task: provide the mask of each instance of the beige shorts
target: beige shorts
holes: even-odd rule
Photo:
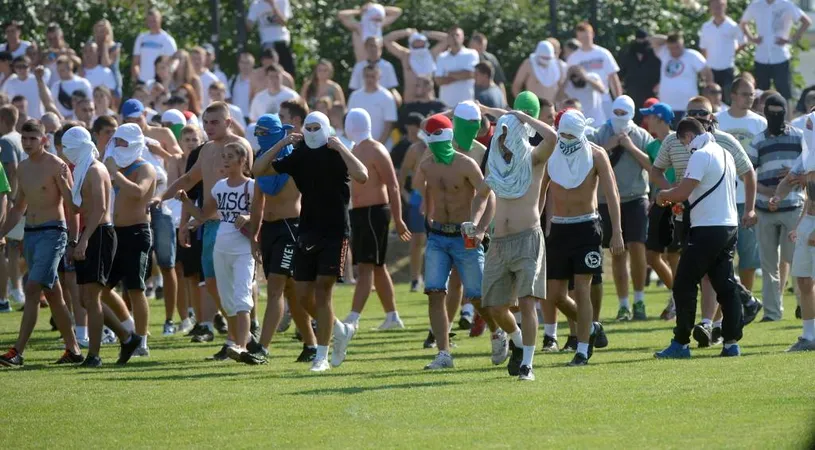
[[[490,242],[490,247],[486,254],[482,282],[482,306],[517,306],[518,298],[533,297],[543,299],[546,295],[546,263],[544,236],[540,226],[522,232],[502,237],[493,237]]]
[[[24,216],[15,226],[12,230],[10,230],[6,236],[7,239],[18,241],[22,241],[24,237],[24,231],[26,220]]]

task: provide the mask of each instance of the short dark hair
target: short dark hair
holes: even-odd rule
[[[582,32],[589,31],[593,32],[594,30],[593,26],[588,21],[585,21],[578,23],[575,28],[575,32]]]
[[[470,38],[471,41],[475,41],[482,42],[482,43],[488,40],[485,34],[484,34],[479,31],[474,31],[476,32],[473,32]]]
[[[280,105],[280,109],[284,108],[294,117],[299,117],[303,122],[309,113],[309,109],[305,101],[300,97],[290,100],[285,101]]]
[[[14,58],[13,57],[11,53],[12,52],[4,51],[0,51],[0,61],[11,62],[12,62]]]
[[[370,63],[366,65],[363,70],[363,74],[366,71],[375,71],[379,72],[380,70],[378,64],[374,63]]]
[[[22,30],[22,22],[21,22],[17,20],[12,20],[5,22],[3,25],[3,30],[5,30],[10,27],[13,26],[20,30]]]
[[[276,72],[281,74],[285,71],[284,70],[280,64],[276,63],[272,63],[272,64],[268,66],[265,70],[265,73],[268,74],[271,72]]]
[[[261,53],[260,59],[264,59],[268,58],[278,60],[279,56],[277,52],[272,48],[265,48]]]
[[[482,61],[475,65],[475,71],[483,75],[487,75],[492,80],[494,73],[494,68],[492,64],[488,61]]]
[[[76,89],[71,93],[71,97],[76,99],[78,100],[87,99],[88,97],[86,92],[82,89]]]
[[[670,44],[677,43],[682,43],[684,42],[684,38],[682,33],[680,32],[676,32],[668,35],[666,39],[666,42]]]
[[[51,22],[47,27],[46,32],[47,33],[49,33],[54,31],[58,31],[62,32],[61,26],[59,24]]]
[[[115,128],[118,126],[117,121],[112,116],[106,115],[101,116],[97,117],[92,126],[91,131],[93,133],[99,133],[104,128],[110,127]]]
[[[45,128],[41,121],[34,119],[27,119],[23,124],[21,128],[21,132],[34,132],[44,136],[45,134]]]
[[[678,123],[676,130],[676,136],[680,138],[691,132],[695,136],[701,135],[707,131],[704,126],[701,122],[694,118],[684,118]]]
[[[16,64],[20,62],[24,62],[27,66],[31,64],[31,60],[28,56],[24,54],[13,59],[12,64]]]
[[[0,107],[0,122],[4,123],[13,127],[17,122],[19,115],[19,111],[15,106],[11,105],[4,105]]]
[[[20,102],[23,101],[27,101],[26,97],[22,95],[15,95],[12,99],[12,103]]]
[[[546,108],[553,107],[554,109],[554,104],[549,100],[545,98],[539,98],[541,97],[538,98],[540,105],[541,109]]]

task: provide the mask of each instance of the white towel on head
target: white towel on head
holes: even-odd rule
[[[109,142],[105,152],[106,158],[113,158],[119,168],[125,168],[131,165],[141,156],[145,146],[145,140],[141,128],[135,124],[124,124],[119,126]],[[114,145],[117,138],[121,139],[128,143],[128,147],[118,147]]]
[[[494,134],[492,138],[488,161],[489,173],[485,181],[498,197],[506,199],[516,199],[522,197],[529,189],[532,177],[531,153],[532,147],[528,140],[534,133],[530,127],[510,113],[501,117],[496,124]],[[504,145],[513,155],[508,164],[502,156],[503,152],[500,142],[500,138],[504,133],[504,127],[507,127]]]
[[[73,127],[64,133],[62,139],[63,153],[68,160],[74,165],[73,173],[72,202],[77,206],[82,206],[82,201],[81,188],[87,173],[94,160],[98,158],[99,154],[92,140],[90,133],[83,127]]]
[[[591,145],[585,135],[585,128],[592,123],[590,119],[586,119],[581,112],[574,110],[569,110],[561,116],[558,130],[559,136],[557,144],[547,164],[547,171],[552,181],[567,189],[574,189],[581,185],[593,167],[593,158]],[[568,134],[575,136],[576,140],[567,142],[561,135]]]
[[[382,38],[382,23],[385,18],[386,14],[385,8],[381,4],[371,3],[361,16],[360,25],[361,33],[363,42],[370,37]]]
[[[353,108],[347,113],[344,125],[344,131],[350,140],[357,144],[367,139],[372,139],[371,130],[372,126],[370,116],[367,111],[361,108]]]
[[[409,65],[411,70],[418,76],[427,76],[435,73],[436,67],[435,61],[429,46],[429,42],[426,36],[418,33],[413,33],[409,39]],[[426,45],[422,48],[413,48],[413,43],[417,41],[424,41]]]
[[[540,41],[537,46],[535,52],[529,56],[533,72],[539,83],[545,87],[551,87],[557,84],[561,78],[561,68],[558,60],[554,54],[554,48],[550,42],[546,41]]]

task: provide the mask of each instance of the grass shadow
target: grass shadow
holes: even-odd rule
[[[386,390],[403,389],[410,389],[428,387],[443,387],[455,385],[461,385],[466,383],[459,381],[437,381],[433,382],[424,382],[382,385],[366,387],[354,387],[332,388],[317,389],[295,392],[287,395],[300,396],[323,395],[339,394],[350,395]]]

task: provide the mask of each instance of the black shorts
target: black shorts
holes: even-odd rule
[[[299,222],[299,218],[290,218],[270,222],[263,221],[260,232],[262,258],[264,273],[267,277],[271,274],[285,275],[292,278],[294,271],[294,257],[297,240]]]
[[[79,261],[75,261],[77,284],[81,285],[97,283],[103,286],[107,284],[112,268],[114,259],[117,249],[117,237],[116,232],[112,224],[104,224],[98,226],[89,239],[85,255],[85,260]]]
[[[664,214],[670,214],[675,228],[677,222],[673,220],[673,213],[671,207],[665,207],[653,204],[650,209],[648,216],[648,236],[646,242],[646,249],[660,253],[668,252],[673,253],[679,251],[680,246],[675,232],[672,241],[666,248],[660,240],[660,223]]]
[[[553,280],[571,280],[575,274],[601,274],[603,269],[602,265],[603,253],[601,248],[602,236],[602,227],[598,219],[583,222],[566,224],[552,222],[547,243],[546,262],[547,278]]]
[[[347,252],[348,238],[343,237],[305,236],[299,235],[294,255],[294,281],[315,281],[318,276],[328,276],[341,278],[343,274]]]
[[[674,239],[672,245],[674,245],[680,250],[684,249],[687,244],[687,229],[683,221],[678,220],[674,220]]]
[[[177,240],[176,262],[180,262],[183,267],[183,277],[193,277],[197,275],[203,281],[201,264],[202,248],[202,241],[199,235],[199,230],[190,230],[190,247],[183,247],[180,243],[180,239]]]
[[[113,262],[113,266],[107,283],[108,287],[115,287],[121,280],[125,290],[145,290],[145,283],[150,257],[152,238],[149,223],[115,228],[117,243],[117,250]]]
[[[391,211],[388,205],[376,205],[351,209],[349,214],[351,226],[351,245],[354,264],[373,264],[377,266],[384,266],[386,258]]]
[[[603,281],[602,273],[596,273],[592,275],[591,284],[593,286],[598,285],[602,285]],[[575,289],[574,276],[572,276],[569,280],[568,287],[568,291],[572,291]]]
[[[647,239],[647,233],[648,219],[647,210],[648,200],[645,198],[640,198],[620,204],[621,223],[623,234],[623,239],[625,243],[646,243]],[[612,235],[612,225],[607,205],[605,204],[600,204],[598,209],[602,220],[603,232],[603,240],[602,244],[603,248],[609,248]]]

